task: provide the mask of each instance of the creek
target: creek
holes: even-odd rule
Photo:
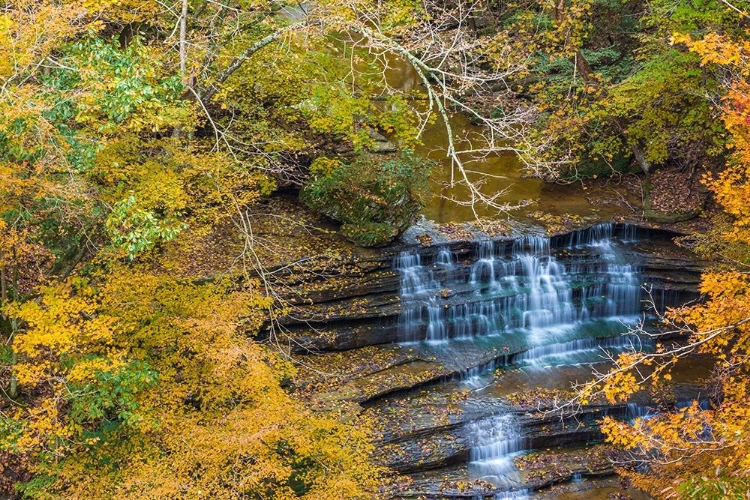
[[[607,359],[626,349],[653,349],[652,341],[634,333],[636,325],[648,332],[656,313],[695,297],[694,289],[676,287],[653,282],[648,260],[637,255],[655,234],[630,225],[606,223],[553,238],[527,235],[504,241],[480,240],[468,256],[439,245],[431,256],[409,249],[394,257],[393,268],[399,272],[402,310],[398,317],[395,341],[418,351],[421,359],[439,359],[451,374],[440,377],[440,383],[388,397],[374,404],[378,412],[391,413],[416,423],[405,441],[396,451],[420,456],[402,468],[414,482],[406,497],[529,498],[535,488],[545,483],[519,471],[513,459],[541,446],[582,446],[601,439],[594,422],[606,413],[618,413],[623,418],[642,417],[650,412],[647,406],[632,402],[627,408],[603,408],[581,418],[590,426],[585,430],[564,424],[545,435],[512,405],[504,406],[508,396],[545,389],[565,391],[590,377],[593,366],[602,371],[612,365]],[[506,192],[504,200],[512,204],[532,200],[531,206],[508,214],[515,221],[534,224],[529,212],[538,211],[558,217],[576,217],[585,220],[611,220],[630,216],[626,209],[638,204],[637,193],[619,193],[605,185],[551,185],[525,175],[522,165],[512,153],[504,153],[475,160],[463,158],[469,169],[493,174],[482,180],[485,193]],[[477,216],[498,217],[486,208],[456,205],[448,199],[469,199],[465,187],[450,185],[452,163],[445,156],[448,136],[439,121],[427,127],[419,153],[435,160],[439,165],[431,180],[431,194],[422,213],[426,219],[440,223],[470,221]],[[460,134],[454,140],[482,144],[482,130],[459,113],[450,116],[452,129]],[[447,421],[456,426],[449,431],[433,431],[438,425],[418,412],[439,412],[438,406],[458,405],[461,417]],[[393,60],[388,80],[396,87],[407,88],[420,84],[408,66]],[[591,464],[561,475],[557,480],[573,481],[596,476]],[[681,382],[689,385],[701,371],[697,360]],[[611,489],[589,485],[587,496],[605,495]],[[674,397],[685,401],[698,396],[680,387]],[[658,245],[671,245],[663,235],[657,235]]]
[[[485,360],[454,374],[451,381],[436,392],[470,388],[461,404],[468,408],[491,405],[504,381],[502,371],[524,372],[524,378],[515,377],[513,392],[534,391],[543,379],[553,380],[557,386],[571,385],[573,375],[585,379],[591,365],[625,349],[652,349],[651,341],[633,332],[636,325],[645,325],[654,313],[681,300],[680,294],[669,295],[664,287],[657,296],[646,296],[642,269],[629,250],[650,237],[648,232],[629,225],[600,224],[562,237],[525,236],[507,242],[481,241],[470,258],[462,259],[445,247],[438,248],[431,261],[413,250],[403,252],[395,258],[394,267],[400,273],[400,295],[404,305],[398,320],[398,342],[406,344],[418,343],[440,357]],[[528,498],[527,486],[512,460],[535,447],[532,439],[527,436],[516,411],[497,409],[490,418],[469,419],[462,429],[469,451],[465,469],[461,473],[469,483],[478,480],[488,483],[493,498]],[[622,413],[628,417],[644,416],[634,403]],[[590,437],[584,434],[580,441],[585,443]],[[472,496],[483,497],[483,493],[472,492]],[[579,471],[570,478],[582,476]],[[470,413],[482,414],[474,408]]]
[[[312,301],[284,323],[298,343],[293,349],[306,365],[338,375],[323,400],[358,402],[376,425],[378,460],[400,474],[407,483],[391,495],[400,498],[530,498],[558,483],[603,494],[617,485],[597,483],[614,473],[606,457],[595,456],[603,438],[596,423],[605,415],[624,418],[646,417],[656,410],[648,394],[640,394],[627,404],[591,403],[574,415],[547,412],[555,403],[548,399],[572,396],[571,385],[588,380],[593,369],[604,370],[610,365],[609,357],[630,348],[652,350],[652,342],[633,328],[654,331],[656,313],[696,298],[702,262],[672,242],[675,233],[625,224],[605,223],[551,237],[529,234],[497,238],[476,238],[431,245],[398,245],[358,254],[333,287],[330,275],[317,277],[319,284],[307,283]],[[696,380],[708,372],[707,360],[696,358],[674,375],[673,405],[701,398]]]
[[[639,219],[632,207],[641,205],[638,190],[613,187],[612,183],[551,185],[526,175],[520,162],[510,152],[463,160],[468,169],[488,174],[481,189],[488,193],[505,191],[504,202],[532,204],[501,216],[516,222],[513,236],[433,238],[419,246],[413,239],[381,249],[358,252],[342,269],[301,278],[290,276],[289,287],[296,289],[304,278],[305,293],[294,292],[298,310],[281,321],[293,341],[288,349],[300,360],[302,379],[329,373],[321,400],[330,403],[358,403],[375,424],[378,460],[399,474],[398,487],[387,496],[397,498],[463,498],[467,499],[542,498],[602,498],[619,491],[612,468],[607,458],[596,455],[603,437],[596,424],[605,414],[624,419],[645,418],[654,411],[649,395],[638,395],[628,404],[591,403],[573,415],[546,413],[557,401],[533,402],[533,394],[571,395],[571,386],[590,379],[592,369],[607,370],[613,356],[626,349],[653,349],[652,341],[640,333],[656,330],[656,313],[696,298],[702,262],[672,243],[675,233],[607,221]],[[437,161],[423,215],[428,222],[457,224],[481,217],[498,220],[497,210],[453,204],[449,199],[468,199],[466,187],[450,184],[452,164],[445,154],[448,143],[445,126],[438,120],[425,126],[417,153]],[[674,372],[674,405],[702,397],[696,381],[709,370],[706,360],[695,357],[683,372]],[[422,83],[409,65],[395,57],[386,57],[385,76],[389,86],[406,92]],[[590,227],[548,237],[540,235],[534,212],[569,218]],[[460,113],[449,115],[456,141],[481,146],[482,130]],[[564,482],[570,490],[556,492],[549,487]],[[627,493],[638,500],[647,497],[631,490]]]

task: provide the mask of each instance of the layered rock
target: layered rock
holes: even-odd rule
[[[506,455],[488,459],[493,468],[525,450],[574,446],[602,439],[596,423],[605,414],[628,418],[634,410],[624,405],[593,404],[568,415],[547,412],[551,407],[528,408],[512,397],[558,377],[568,382],[586,376],[557,368],[601,362],[600,356],[633,346],[648,347],[637,335],[621,335],[640,318],[695,297],[703,264],[693,255],[672,245],[673,233],[624,225],[604,225],[547,238],[537,236],[455,241],[438,245],[402,245],[317,263],[316,271],[302,274],[280,267],[273,271],[276,288],[285,291],[293,312],[279,321],[291,353],[301,362],[300,374],[293,384],[299,391],[314,386],[317,399],[329,403],[354,402],[372,417],[379,432],[378,461],[409,478],[409,484],[392,494],[398,497],[472,497],[539,488],[586,472],[572,467],[546,477],[527,477],[508,467],[520,482],[518,488],[495,477],[491,482],[480,480],[476,451],[478,444],[476,426],[492,428],[494,422],[511,418],[517,440]],[[589,467],[591,475],[612,473],[605,465]],[[689,387],[683,397],[693,397]]]

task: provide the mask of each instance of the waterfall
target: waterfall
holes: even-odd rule
[[[697,402],[699,408],[703,410],[707,410],[711,409],[711,403],[708,399],[704,398],[700,398],[696,399],[693,399],[678,401],[675,404],[675,408],[680,409],[690,407],[692,404]]]
[[[440,283],[434,279],[432,269],[423,265],[419,253],[403,252],[394,260],[394,267],[400,274],[400,295],[404,305],[399,318],[399,337],[401,341],[410,342],[421,340],[422,327],[426,324],[428,340],[443,340],[444,330],[441,316],[440,307],[435,296],[440,291]]]
[[[403,252],[395,259],[394,268],[400,272],[400,295],[404,298],[415,298],[429,296],[434,290],[440,286],[438,282],[434,280],[432,271],[427,266],[423,266],[420,255],[416,253],[407,252]]]
[[[402,301],[402,312],[399,319],[399,341],[410,342],[425,340],[433,343],[492,335],[515,330],[526,331],[543,338],[545,333],[559,333],[572,325],[598,318],[632,318],[642,311],[639,270],[627,258],[623,251],[624,246],[635,239],[637,232],[633,226],[601,224],[588,229],[573,232],[565,238],[547,238],[539,236],[527,236],[507,242],[478,241],[472,262],[461,264],[448,247],[439,248],[435,254],[425,256],[425,263],[418,252],[404,252],[394,259],[394,268],[400,273],[400,294]]]
[[[394,268],[400,275],[401,312],[398,325],[400,342],[428,342],[427,351],[451,362],[458,358],[458,381],[480,392],[494,382],[494,369],[507,364],[542,367],[591,362],[593,353],[642,346],[639,336],[624,333],[623,322],[632,322],[642,314],[640,271],[629,256],[627,249],[639,237],[637,228],[626,225],[602,224],[561,237],[527,236],[510,241],[477,241],[473,256],[460,258],[447,247],[405,252],[394,258]],[[464,429],[471,448],[468,468],[470,477],[488,481],[497,487],[496,499],[527,499],[528,495],[513,459],[531,447],[515,416],[509,413],[467,423]],[[494,358],[485,357],[470,364],[476,348],[493,348]],[[647,410],[633,405],[629,414],[647,416]]]
[[[656,415],[657,413],[654,409],[648,406],[644,406],[636,403],[627,403],[627,416],[631,421],[637,418],[646,419],[650,418]]]
[[[556,389],[558,382],[553,377],[579,376],[580,366],[600,362],[617,350],[653,348],[650,342],[631,332],[627,325],[635,323],[644,313],[641,268],[643,245],[636,244],[643,231],[625,224],[603,224],[551,238],[531,235],[511,240],[488,240],[434,248],[421,248],[395,256],[394,269],[399,273],[401,306],[397,339],[401,342],[425,342],[408,350],[438,361],[441,370],[453,379],[451,390],[467,399],[467,420],[456,428],[470,448],[468,465],[458,473],[469,481],[480,480],[492,484],[494,499],[527,499],[531,495],[513,459],[531,450],[535,428],[521,428],[527,423],[496,400],[522,392],[533,384]],[[626,409],[618,408],[618,417],[651,418],[656,410],[631,403]],[[655,298],[657,309],[677,299],[664,292]],[[439,391],[436,400],[452,400]],[[485,499],[489,497],[487,490],[476,490]],[[520,366],[519,373],[504,367]],[[582,481],[580,472],[571,480]]]
[[[470,284],[476,288],[476,294],[479,295],[483,287],[493,290],[497,287],[496,276],[494,245],[493,241],[481,241],[478,246],[477,253],[477,258],[472,267],[471,273]]]
[[[503,492],[501,492],[495,495],[495,500],[514,499],[524,500],[529,498],[528,490],[522,489],[523,490],[518,490]]]
[[[436,262],[441,265],[452,267],[455,261],[455,257],[451,251],[447,248],[441,248],[437,255]]]
[[[520,434],[518,424],[511,415],[502,415],[488,420],[471,422],[467,427],[468,437],[473,444],[471,451],[469,467],[473,475],[491,483],[504,490],[495,498],[527,498],[527,491],[519,488],[522,484],[519,472],[512,459],[528,448],[527,440]]]
[[[465,372],[459,375],[459,379],[466,385],[475,390],[481,389],[485,387],[490,383],[488,374],[492,374],[497,367],[507,365],[508,356],[506,356],[502,359],[494,360],[485,365],[476,366],[469,369]]]

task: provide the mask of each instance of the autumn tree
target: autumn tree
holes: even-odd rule
[[[236,498],[253,495],[275,498],[371,498],[378,472],[366,462],[370,447],[366,431],[330,409],[315,414],[281,388],[294,368],[251,338],[279,306],[251,269],[242,268],[239,273],[216,269],[211,276],[181,265],[187,252],[220,227],[232,227],[232,219],[276,187],[261,163],[242,164],[236,150],[202,138],[203,126],[212,131],[213,117],[193,91],[197,76],[186,77],[190,60],[183,42],[173,51],[166,26],[173,26],[173,10],[157,2],[5,2],[0,13],[0,112],[0,253],[3,399],[0,414],[4,493],[33,497]],[[221,38],[219,28],[210,38],[218,50],[246,50],[252,39]],[[274,5],[257,3],[247,7],[258,14],[257,27],[273,18]],[[205,54],[206,65],[226,63],[227,57]]]
[[[648,175],[662,165],[677,165],[693,169],[718,165],[723,145],[721,135],[724,131],[711,103],[721,94],[721,85],[715,74],[704,70],[697,55],[670,43],[672,32],[703,31],[732,28],[731,13],[721,1],[682,5],[676,10],[671,2],[612,2],[611,1],[525,2],[510,5],[500,14],[501,28],[495,38],[515,39],[513,58],[527,57],[526,70],[509,81],[518,94],[532,103],[536,115],[526,137],[538,147],[522,152],[529,170],[545,179],[562,182],[599,175],[640,170]]]
[[[669,335],[680,334],[684,339],[681,343],[660,342],[655,352],[630,352],[619,355],[611,372],[597,374],[596,379],[583,389],[581,397],[585,401],[595,395],[603,395],[610,402],[621,401],[645,387],[655,389],[669,382],[671,368],[695,353],[710,355],[715,361],[711,378],[708,409],[696,402],[682,409],[666,410],[653,418],[636,420],[632,425],[605,417],[603,427],[609,441],[624,449],[626,461],[620,464],[624,473],[633,479],[637,485],[659,498],[744,498],[750,486],[749,436],[750,416],[748,379],[750,371],[750,280],[745,270],[750,261],[748,247],[750,243],[748,200],[750,153],[748,109],[750,98],[748,83],[750,47],[746,30],[735,37],[710,33],[704,35],[674,34],[673,43],[682,44],[698,57],[703,67],[720,75],[727,92],[719,104],[725,126],[730,135],[727,145],[730,155],[726,169],[715,176],[706,176],[705,181],[725,211],[728,223],[718,221],[715,231],[698,237],[704,251],[724,261],[720,267],[703,275],[700,291],[706,296],[705,303],[669,310],[664,317]],[[637,467],[639,463],[648,467],[648,473]]]

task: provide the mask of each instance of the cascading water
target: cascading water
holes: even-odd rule
[[[545,345],[532,348],[513,357],[513,364],[529,363],[534,364],[544,364],[556,358],[558,359],[566,357],[569,358],[573,354],[584,353],[588,351],[598,351],[608,349],[617,349],[634,348],[640,350],[644,342],[635,335],[622,335],[617,337],[601,338],[594,338],[578,339],[564,343]]]
[[[634,335],[622,335],[627,329],[621,322],[634,322],[642,313],[640,276],[637,268],[628,258],[627,246],[637,240],[638,230],[630,226],[602,224],[583,231],[576,231],[564,238],[524,237],[508,242],[479,241],[473,259],[459,258],[447,248],[441,248],[435,253],[403,253],[393,262],[401,277],[402,312],[399,319],[399,340],[403,342],[428,341],[430,350],[441,349],[448,357],[461,354],[461,342],[483,342],[496,347],[496,357],[490,361],[484,360],[461,372],[461,380],[476,391],[481,391],[493,382],[491,374],[498,365],[519,364],[532,368],[576,364],[579,358],[590,360],[594,351],[623,349],[633,345],[640,349],[640,339]],[[466,424],[467,435],[472,444],[469,468],[471,476],[493,483],[501,492],[495,498],[528,498],[513,458],[528,450],[529,445],[513,415],[501,414],[495,418]],[[513,352],[506,345],[524,346]]]
[[[473,422],[467,426],[468,435],[474,444],[472,448],[469,467],[473,475],[502,488],[504,492],[497,495],[496,498],[527,498],[527,491],[521,488],[522,484],[520,474],[514,463],[513,459],[528,448],[527,441],[520,433],[519,427],[511,415],[503,415],[489,420]]]
[[[395,259],[394,266],[400,273],[400,295],[405,305],[399,318],[399,325],[400,341],[411,342],[421,340],[421,329],[425,324],[427,328],[427,340],[442,340],[444,336],[443,323],[440,317],[439,307],[435,295],[440,291],[440,283],[434,279],[432,270],[428,267],[422,265],[420,254],[404,252]]]
[[[485,241],[478,243],[475,260],[470,264],[460,264],[448,248],[440,248],[430,264],[423,263],[419,253],[405,252],[396,258],[394,267],[400,272],[403,309],[399,323],[399,340],[405,342],[424,340],[435,342],[446,341],[451,338],[465,339],[521,329],[533,332],[556,331],[579,322],[597,318],[612,318],[638,315],[641,310],[641,292],[638,270],[625,260],[621,248],[622,242],[615,242],[612,224],[603,224],[584,231],[575,232],[555,248],[571,255],[564,264],[552,253],[552,239],[536,236],[527,236],[506,244]],[[630,242],[635,238],[636,230],[624,225],[619,233]]]
[[[645,419],[650,418],[656,415],[657,413],[652,407],[648,406],[640,405],[636,403],[627,403],[627,415],[630,420],[633,420],[637,418]]]
[[[454,265],[455,257],[451,251],[447,248],[441,248],[437,255],[436,262],[441,265],[448,266]]]

